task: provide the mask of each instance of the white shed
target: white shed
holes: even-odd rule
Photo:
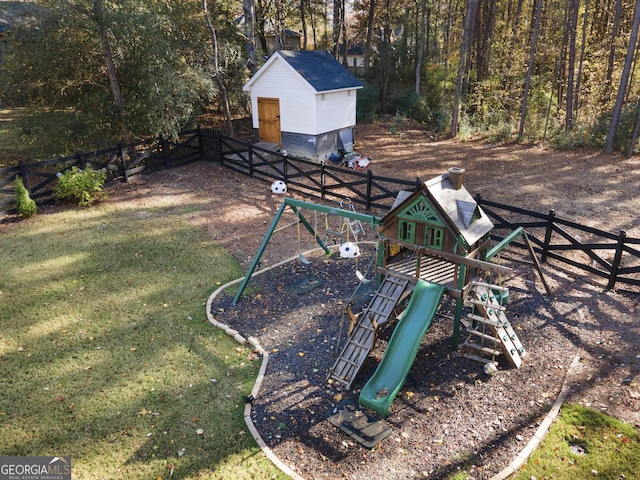
[[[354,129],[356,122],[356,91],[364,86],[359,80],[326,51],[276,51],[245,85],[243,89],[251,94],[253,128],[257,131],[259,140],[278,144],[289,154],[322,162],[331,156],[353,151]]]

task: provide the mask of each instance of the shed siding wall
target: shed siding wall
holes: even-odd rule
[[[357,92],[355,89],[346,91],[320,93],[316,95],[317,115],[317,131],[312,133],[317,134],[343,128],[354,126],[356,123],[356,102]]]
[[[257,97],[280,98],[281,130],[298,133],[313,133],[316,129],[316,116],[315,91],[308,83],[280,61],[274,61],[251,88],[252,118],[254,128],[259,128]]]

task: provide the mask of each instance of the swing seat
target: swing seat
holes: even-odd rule
[[[306,258],[302,253],[299,253],[298,257],[300,261],[304,264],[308,265],[311,264],[311,261]]]

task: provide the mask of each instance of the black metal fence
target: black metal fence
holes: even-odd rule
[[[200,160],[202,148],[200,144],[201,135],[198,129],[180,133],[179,139],[173,141],[163,137],[142,141],[126,148],[121,145],[91,152],[80,152],[71,156],[30,163],[19,162],[14,166],[0,168],[0,216],[13,209],[15,204],[15,179],[21,178],[31,197],[39,204],[52,199],[53,187],[58,175],[75,166],[82,169],[89,165],[98,170],[106,169],[107,175],[107,183],[122,181],[126,182],[131,177],[137,174],[180,165]]]
[[[98,169],[107,169],[109,182],[127,181],[131,176],[202,160],[214,162],[232,170],[269,183],[275,180],[284,180],[289,190],[314,198],[339,201],[347,198],[366,209],[389,209],[400,190],[413,190],[421,184],[420,177],[412,181],[375,175],[369,170],[356,170],[328,162],[320,163],[284,155],[241,140],[226,136],[214,129],[197,129],[182,133],[176,141],[160,138],[141,142],[126,149],[122,146],[29,164],[19,163],[15,166],[0,169],[0,213],[12,209],[15,202],[15,190],[12,185],[17,177],[21,177],[32,197],[39,202],[50,200],[57,172],[62,172],[75,165],[82,168],[89,164]],[[584,273],[603,279],[607,289],[613,289],[620,284],[631,286],[637,291],[640,286],[640,239],[628,237],[625,231],[611,233],[557,217],[553,211],[544,214],[493,202],[477,196],[477,201],[495,224],[494,234],[497,239],[502,231],[506,235],[518,227],[524,228],[543,263],[550,259],[573,267]],[[525,244],[514,242],[514,246],[526,249]]]
[[[414,190],[421,182],[419,178],[412,181],[375,175],[369,170],[359,170],[331,164],[331,161],[320,163],[293,157],[269,150],[247,142],[222,135],[219,131],[202,129],[201,133],[203,137],[203,158],[218,162],[228,168],[257,179],[269,182],[276,180],[282,180],[287,184],[287,188],[298,193],[326,200],[339,200],[349,197],[354,204],[359,204],[367,210],[374,208],[388,209],[392,204],[399,190]]]
[[[607,289],[613,289],[618,284],[623,284],[640,287],[640,239],[628,237],[626,231],[621,230],[617,233],[608,232],[558,217],[553,209],[544,214],[493,202],[476,195],[476,200],[495,225],[494,232],[504,231],[508,233],[520,226],[526,230],[535,251],[540,254],[541,261],[546,263],[549,258],[569,265],[597,278],[603,279]],[[523,249],[527,247],[523,244],[515,244]]]

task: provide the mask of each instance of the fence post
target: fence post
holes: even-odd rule
[[[201,124],[198,123],[197,127],[198,135],[198,144],[200,159],[201,161],[204,160],[204,142]]]
[[[128,183],[128,176],[126,160],[124,149],[122,143],[119,143],[119,151],[121,160],[123,179],[124,183]]]
[[[28,178],[28,171],[27,166],[21,161],[23,160],[18,160],[18,165],[20,169],[20,175],[22,179],[23,184],[27,190],[30,196],[32,193],[30,185]]]
[[[78,151],[76,155],[78,158],[78,159],[80,166],[81,169],[84,170],[86,169],[87,162],[86,157],[81,151]]]
[[[326,182],[326,175],[325,171],[326,167],[324,162],[321,163],[320,178],[320,191],[321,199],[325,201],[325,196],[326,188],[325,190]]]
[[[287,156],[287,152],[282,154],[283,164],[283,174],[284,176],[283,180],[286,184],[288,181],[288,169],[289,161]]]
[[[607,286],[605,290],[610,290],[614,289],[617,278],[618,271],[621,263],[624,245],[626,237],[626,230],[620,230],[614,258],[612,265],[611,272]]]
[[[548,215],[548,219],[544,242],[542,250],[541,261],[546,264],[548,250],[551,240],[553,230],[553,226],[555,217],[555,210],[550,209]]]
[[[253,154],[253,146],[249,144],[248,150],[249,160],[248,158],[249,164],[249,174],[250,178],[253,178],[254,174]]]
[[[367,170],[367,178],[366,199],[366,210],[369,211],[371,207],[371,198],[372,182],[372,178],[373,174],[371,170]]]

